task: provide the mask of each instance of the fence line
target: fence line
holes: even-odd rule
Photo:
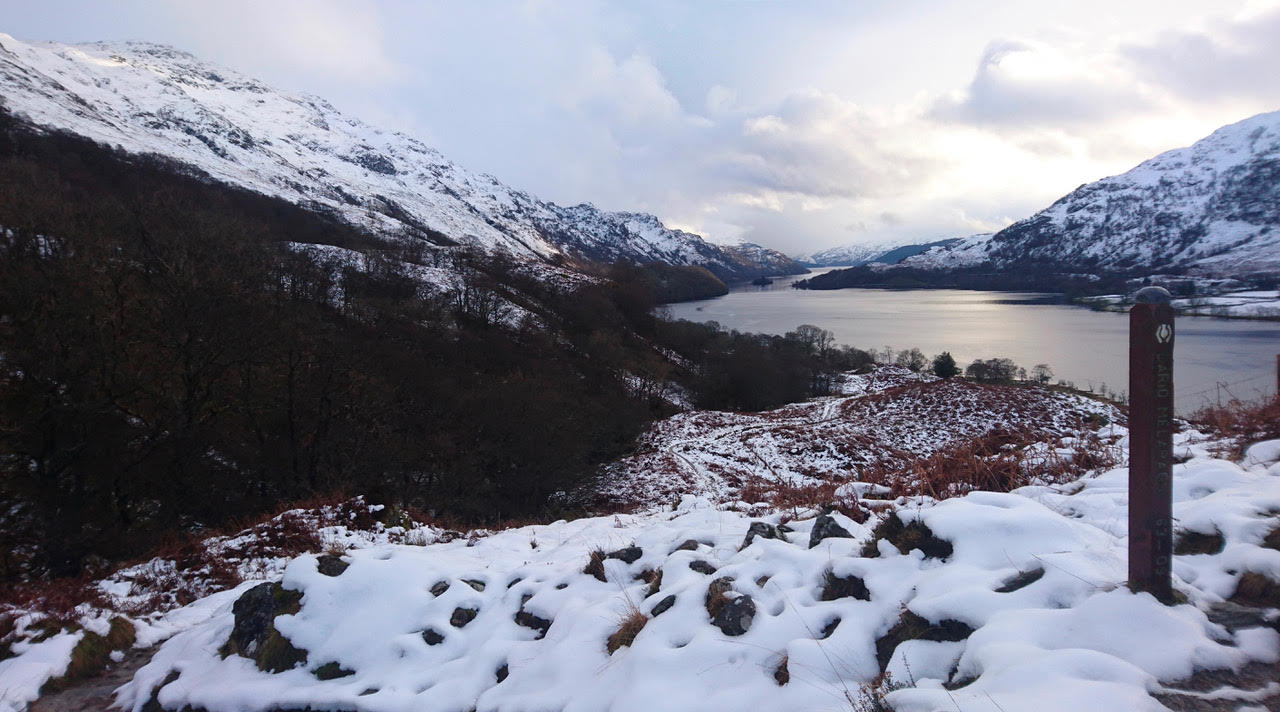
[[[1208,396],[1211,394],[1220,395],[1225,391],[1232,399],[1236,398],[1235,394],[1231,393],[1230,389],[1245,384],[1265,379],[1269,380],[1275,378],[1275,374],[1268,372],[1260,372],[1255,375],[1228,382],[1215,382],[1213,386],[1186,393],[1176,393],[1175,399],[1181,409],[1190,403],[1201,401],[1207,404],[1214,400]],[[1269,389],[1264,387],[1257,389],[1259,395],[1264,396]]]

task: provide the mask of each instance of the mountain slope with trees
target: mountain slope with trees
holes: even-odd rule
[[[214,179],[334,215],[347,223],[375,233],[434,246],[464,245],[555,264],[610,263],[621,259],[703,267],[723,281],[749,280],[766,273],[801,274],[805,269],[781,254],[769,250],[765,260],[705,241],[700,236],[667,227],[651,214],[603,211],[587,203],[564,208],[503,184],[492,176],[472,173],[412,137],[381,130],[342,114],[320,97],[283,92],[170,47],[146,43],[102,43],[79,45],[22,42],[0,33],[0,105],[36,125],[72,132],[135,154],[155,154],[193,166]]]

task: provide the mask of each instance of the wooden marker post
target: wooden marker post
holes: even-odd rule
[[[1173,601],[1171,579],[1172,543],[1171,491],[1173,458],[1172,445],[1174,408],[1173,382],[1174,313],[1170,304],[1171,294],[1161,287],[1146,287],[1137,293],[1130,315],[1129,423],[1130,431],[1129,496],[1129,587],[1133,592],[1147,591],[1166,604]]]

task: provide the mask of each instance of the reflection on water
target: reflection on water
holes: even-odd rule
[[[948,349],[962,366],[977,358],[1008,357],[1027,368],[1048,362],[1058,377],[1084,388],[1127,390],[1128,315],[1098,312],[1066,304],[1060,295],[942,290],[851,289],[824,291],[792,290],[788,284],[796,278],[781,278],[768,287],[743,286],[720,298],[668,306],[673,318],[715,322],[736,330],[781,334],[807,322],[834,332],[837,342],[867,349],[918,347],[930,356]],[[1275,392],[1276,356],[1280,351],[1280,323],[1182,317],[1176,321],[1175,384],[1180,412],[1232,395],[1248,399]]]

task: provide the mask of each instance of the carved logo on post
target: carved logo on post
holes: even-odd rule
[[[1158,343],[1168,343],[1172,340],[1173,334],[1173,327],[1169,324],[1162,323],[1158,325],[1155,331],[1155,335]]]

